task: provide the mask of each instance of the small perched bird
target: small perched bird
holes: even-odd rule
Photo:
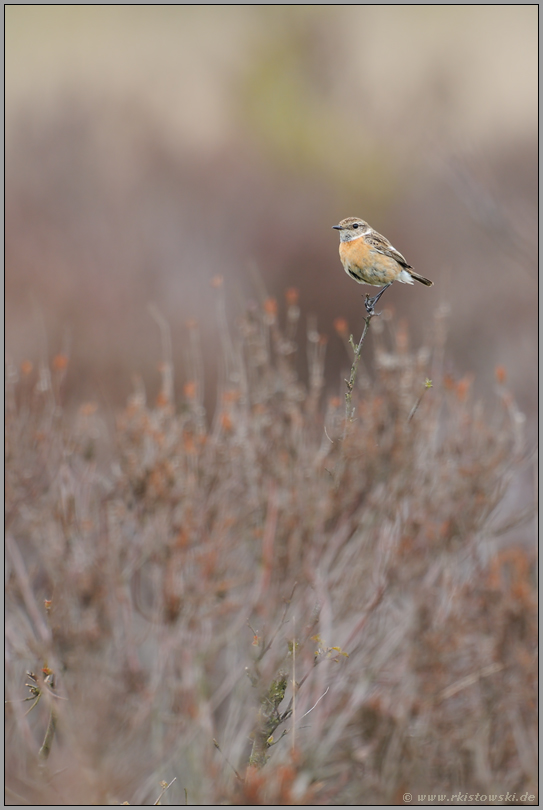
[[[432,286],[433,282],[415,272],[402,255],[390,243],[387,239],[377,232],[365,221],[356,217],[349,217],[332,227],[340,231],[340,241],[339,252],[341,261],[347,274],[358,282],[374,286],[382,286],[380,292],[371,299],[367,294],[365,304],[368,314],[373,314],[375,305],[386,289],[395,281],[413,285],[413,279],[427,286]]]

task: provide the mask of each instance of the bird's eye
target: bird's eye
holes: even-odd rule
[[[354,223],[352,227],[354,228],[352,229],[357,229],[359,227],[359,223]]]

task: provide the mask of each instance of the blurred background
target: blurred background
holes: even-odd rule
[[[282,6],[12,5],[6,7],[6,340],[8,353],[17,364],[69,354],[68,400],[94,398],[116,409],[132,389],[132,374],[140,373],[152,394],[159,386],[160,334],[148,308],[153,302],[171,325],[177,386],[183,384],[187,319],[199,320],[208,375],[214,380],[217,333],[211,278],[223,275],[230,317],[234,320],[249,298],[277,297],[281,312],[286,288],[298,287],[303,316],[315,315],[319,331],[329,335],[327,369],[329,387],[337,392],[347,355],[332,323],[341,315],[357,336],[362,329],[364,288],[348,279],[339,262],[337,233],[330,228],[345,216],[360,215],[391,241],[420,273],[436,282],[432,289],[394,285],[382,302],[408,321],[413,342],[419,342],[439,305],[450,307],[448,361],[455,371],[474,374],[477,391],[491,389],[496,365],[503,366],[520,405],[532,423],[536,409],[537,310],[537,7],[533,5]]]

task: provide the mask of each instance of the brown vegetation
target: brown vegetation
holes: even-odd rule
[[[428,345],[412,350],[406,326],[385,313],[372,321],[353,395],[356,417],[345,430],[344,382],[338,396],[323,402],[323,369],[326,340],[312,327],[307,333],[308,386],[296,374],[300,312],[296,290],[287,290],[285,325],[280,325],[282,307],[271,299],[249,309],[232,331],[224,319],[223,284],[215,285],[223,355],[217,409],[211,424],[206,420],[197,323],[187,324],[191,372],[180,403],[173,402],[173,371],[164,324],[163,385],[154,405],[138,385],[108,440],[111,459],[104,465],[95,459],[107,432],[98,405],[85,403],[71,420],[60,405],[68,357],[57,357],[51,367],[8,367],[6,457],[7,570],[7,779],[9,803],[100,804],[112,803],[151,804],[168,782],[162,804],[397,804],[405,793],[536,793],[535,718],[536,636],[533,555],[515,541],[515,527],[531,513],[502,509],[508,486],[526,463],[521,417],[500,368],[494,401],[476,402],[469,378],[454,379],[443,371],[445,316],[437,313]],[[26,670],[32,671],[31,697],[43,699],[27,714]],[[53,719],[56,732],[45,756],[39,751]],[[345,340],[348,329],[343,319],[336,328]]]

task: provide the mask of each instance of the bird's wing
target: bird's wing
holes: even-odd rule
[[[411,265],[408,264],[403,255],[392,246],[385,237],[375,231],[372,231],[364,237],[366,242],[379,252],[388,257],[393,259],[404,268],[411,269]]]

